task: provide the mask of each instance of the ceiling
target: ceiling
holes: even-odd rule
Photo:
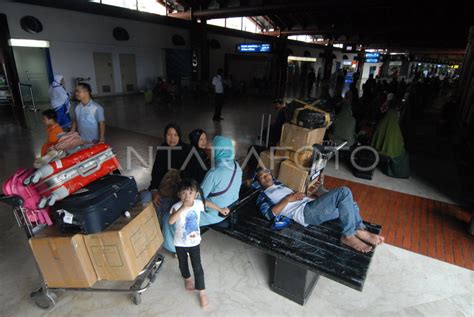
[[[369,0],[258,0],[159,0],[169,6],[170,16],[183,18],[204,20],[217,18],[246,16],[253,17],[265,30],[274,29],[265,33],[271,35],[279,36],[298,35],[306,34],[324,38],[335,43],[361,44],[369,47],[406,48],[461,49],[465,48],[470,25],[474,25],[474,1],[465,1],[457,0],[438,2],[417,1]]]

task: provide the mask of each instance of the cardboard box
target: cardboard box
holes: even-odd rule
[[[286,159],[284,158],[278,158],[274,152],[273,158],[273,162],[272,164],[272,159],[270,151],[265,151],[260,153],[260,158],[263,164],[263,167],[270,169],[275,177],[278,175],[281,163]]]
[[[300,192],[306,193],[306,185],[309,173],[309,169],[302,168],[298,166],[293,162],[289,160],[285,160],[280,166],[280,170],[278,175],[278,179],[284,184],[290,188],[295,191]]]
[[[61,233],[54,228],[51,227],[46,229],[38,236],[31,238],[29,242],[39,268],[48,286],[54,288],[85,288],[93,286],[98,279],[84,242],[83,235],[79,234],[71,235],[65,235]]]
[[[289,148],[294,151],[300,151],[304,149],[308,150],[312,150],[312,145],[317,144],[322,144],[325,134],[326,128],[316,129],[312,130],[300,127],[296,125],[285,123],[282,129],[282,133],[280,141],[280,146]]]
[[[145,208],[140,204],[131,209],[131,218],[121,217],[113,223],[102,232],[84,236],[84,240],[95,270],[99,279],[113,281],[130,281],[135,279],[155,254],[162,244],[163,238],[153,204],[149,203]]]
[[[279,158],[289,159],[290,160],[300,166],[308,168],[311,167],[313,155],[313,152],[310,150],[304,150],[296,152],[297,151],[280,149],[275,151],[275,156]]]

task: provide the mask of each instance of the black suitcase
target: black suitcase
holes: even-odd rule
[[[326,120],[326,116],[324,114],[308,109],[303,109],[298,112],[297,118],[295,123],[299,126],[300,126],[307,129],[315,129],[325,127],[327,124]]]
[[[352,152],[350,161],[353,174],[355,177],[368,180],[372,180],[376,168],[379,160],[378,155],[375,149],[366,146],[364,147],[356,146]]]
[[[67,233],[79,233],[90,234],[103,231],[110,224],[136,204],[138,197],[138,191],[136,182],[133,177],[129,177],[120,175],[109,175],[88,185],[77,193],[58,202],[54,206],[54,217],[61,231]]]

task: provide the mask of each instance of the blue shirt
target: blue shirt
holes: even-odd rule
[[[238,163],[234,165],[234,161],[224,161],[216,162],[216,166],[208,171],[201,185],[204,198],[212,202],[221,208],[227,207],[239,199],[239,194],[242,181],[242,171]],[[206,207],[206,212],[201,214],[200,225],[203,226],[218,223],[224,220],[224,218],[220,217],[218,212],[212,208]],[[213,197],[208,197],[212,193],[217,193],[225,190],[229,184],[234,170],[235,165],[236,171],[232,184],[224,194]]]
[[[80,103],[76,106],[75,110],[78,132],[82,139],[86,141],[86,142],[99,141],[100,137],[99,130],[99,122],[105,122],[104,112],[103,108],[98,104],[91,99],[88,104],[84,105]]]

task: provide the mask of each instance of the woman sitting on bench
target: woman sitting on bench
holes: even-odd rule
[[[340,219],[343,228],[341,240],[342,243],[358,251],[366,253],[372,251],[372,245],[378,245],[384,242],[384,237],[368,232],[362,221],[357,204],[354,201],[350,189],[346,187],[340,187],[332,190],[320,197],[316,199],[307,196],[302,193],[295,192],[278,181],[273,179],[271,172],[267,169],[259,167],[256,172],[256,179],[263,189],[257,200],[257,204],[262,215],[269,220],[279,215],[287,217],[304,226],[313,225],[317,225],[335,219]]]

